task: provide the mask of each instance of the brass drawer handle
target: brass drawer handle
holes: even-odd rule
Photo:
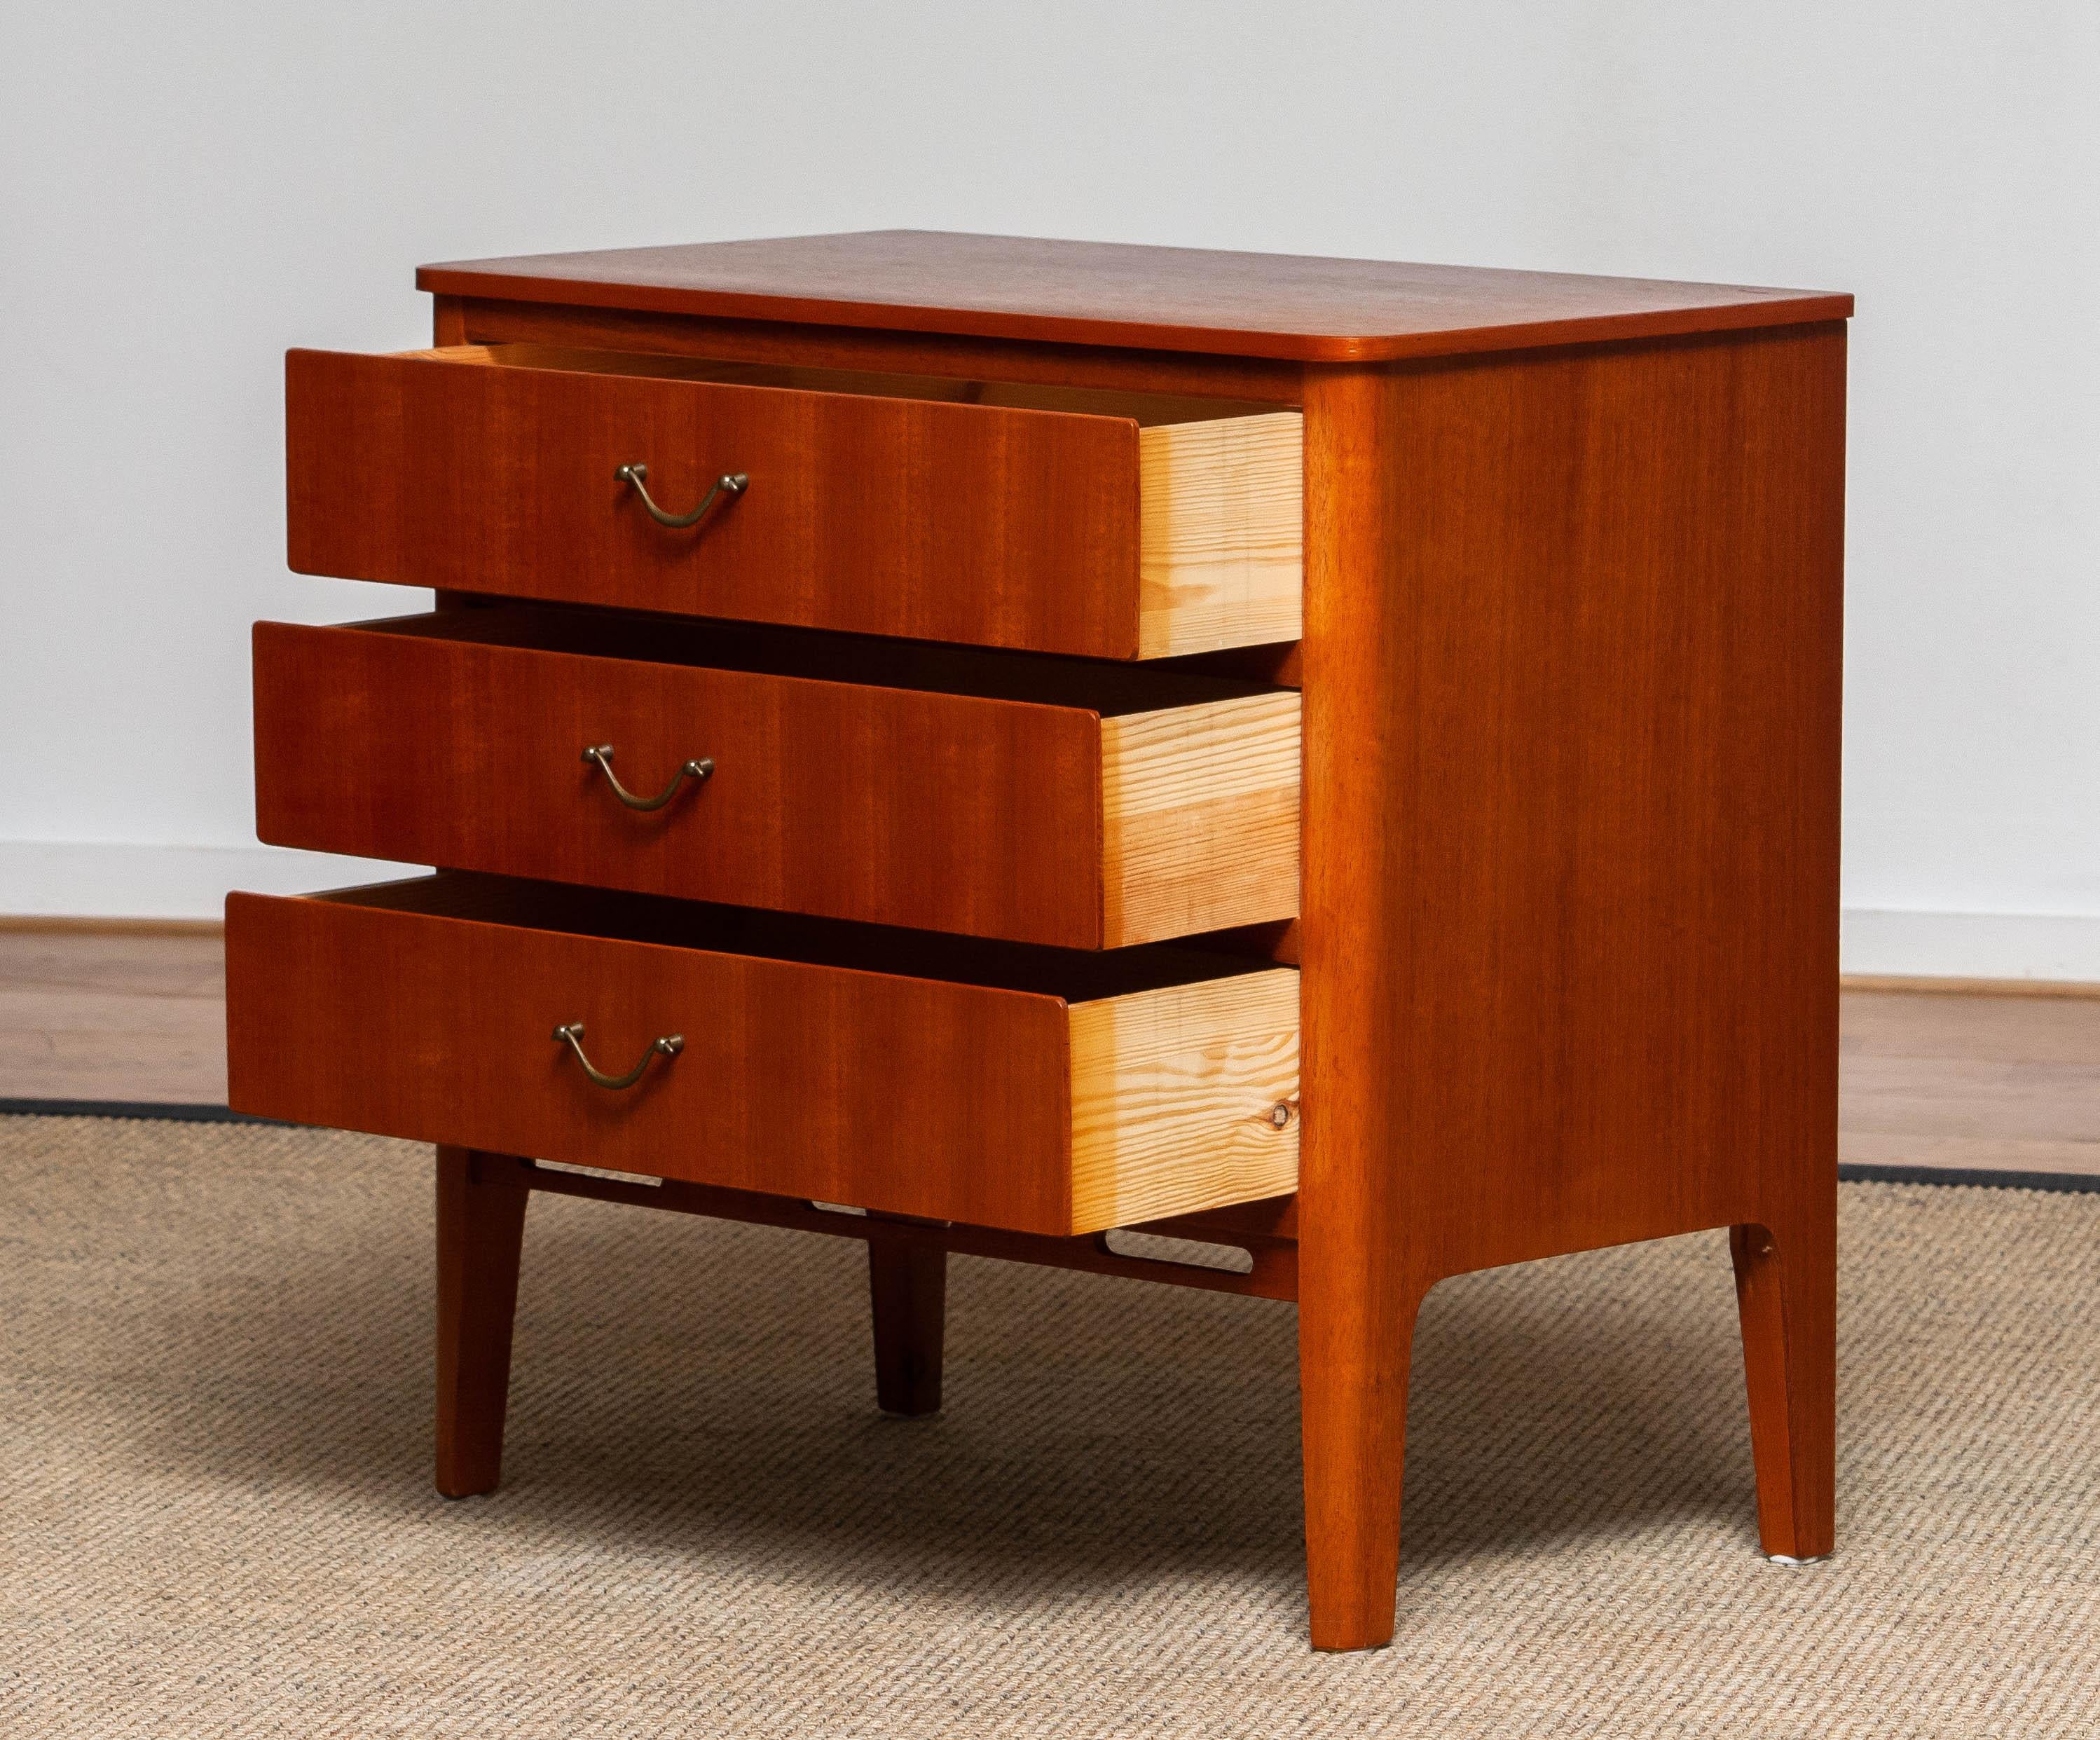
[[[705,781],[715,770],[713,760],[707,757],[689,759],[677,770],[664,788],[654,797],[644,797],[628,790],[611,768],[614,749],[611,744],[585,748],[580,759],[596,765],[603,773],[617,797],[627,807],[639,811],[653,811],[664,807],[677,795],[685,780]]]
[[[638,1083],[655,1056],[674,1057],[684,1048],[683,1036],[673,1034],[657,1038],[629,1071],[617,1076],[603,1072],[593,1065],[580,1043],[585,1027],[580,1022],[555,1027],[551,1036],[556,1043],[567,1042],[591,1081],[603,1088],[617,1090],[629,1088]]]
[[[656,504],[646,489],[647,466],[641,463],[629,463],[616,468],[615,479],[632,484],[651,516],[660,525],[674,529],[689,528],[698,523],[725,494],[732,498],[741,494],[749,484],[748,474],[725,474],[719,477],[696,507],[684,515],[672,514]]]

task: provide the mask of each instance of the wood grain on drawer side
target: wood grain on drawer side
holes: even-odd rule
[[[1303,422],[1298,413],[1280,413],[1142,428],[1139,438],[1140,514],[1139,656],[1148,659],[1298,638],[1303,625]]]
[[[1074,1221],[1084,1226],[1123,1226],[1221,1203],[1250,1201],[1289,1193],[1296,1188],[1299,1140],[1299,974],[1278,969],[1127,995],[1071,1008],[1072,1123],[1070,1164]],[[1289,1111],[1281,1128],[1273,1120],[1279,1105]]]
[[[1298,912],[1302,704],[1297,692],[1278,692],[1153,713],[1104,718],[1101,722],[1103,838],[1104,944],[1110,947],[1198,933]]]

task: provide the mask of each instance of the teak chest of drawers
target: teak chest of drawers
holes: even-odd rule
[[[1312,1640],[1323,1648],[1374,1645],[1392,1633],[1410,1337],[1427,1289],[1465,1270],[1713,1227],[1732,1228],[1764,1548],[1792,1560],[1826,1552],[1833,1533],[1838,785],[1846,296],[1798,292],[893,232],[435,266],[435,347],[391,356],[293,353],[287,367],[289,555],[298,570],[437,589],[435,612],[334,629],[260,624],[255,632],[258,826],[269,842],[436,867],[409,880],[293,900],[235,895],[227,904],[231,1097],[240,1110],[438,1144],[439,1488],[460,1496],[496,1485],[522,1230],[531,1190],[557,1190],[865,1239],[880,1404],[904,1415],[939,1406],[946,1254],[954,1250],[1298,1301]],[[1158,1234],[1248,1252],[1236,1269],[1140,1255]]]

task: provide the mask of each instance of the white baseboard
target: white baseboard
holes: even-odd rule
[[[1841,921],[1841,961],[1843,972],[1852,975],[2100,983],[2100,916],[1959,913],[1847,909]]]
[[[231,889],[285,894],[416,874],[415,867],[263,847],[192,847],[82,842],[0,841],[0,916],[174,919],[216,919]],[[1842,915],[1842,969],[1857,975],[2100,982],[2100,916],[2046,916],[1850,910]]]
[[[287,894],[391,879],[417,873],[414,867],[266,847],[174,846],[123,843],[0,841],[0,916],[170,920],[219,919],[226,893],[236,889],[269,894]]]

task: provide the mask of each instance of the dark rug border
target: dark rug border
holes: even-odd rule
[[[1980,1168],[1957,1168],[1873,1163],[1845,1163],[1838,1168],[1839,1181],[2008,1189],[2076,1194],[2100,1194],[2100,1176]],[[64,1100],[0,1097],[0,1115],[86,1117],[297,1127],[285,1121],[236,1112],[224,1105]]]
[[[2100,1175],[2028,1172],[1984,1168],[1963,1168],[1873,1163],[1843,1163],[1838,1168],[1839,1181],[2013,1189],[2073,1194],[2100,1193]]]
[[[147,1102],[0,1097],[0,1115],[30,1115],[61,1117],[97,1117],[132,1120],[299,1127],[276,1120],[240,1113],[223,1105],[180,1102]]]

